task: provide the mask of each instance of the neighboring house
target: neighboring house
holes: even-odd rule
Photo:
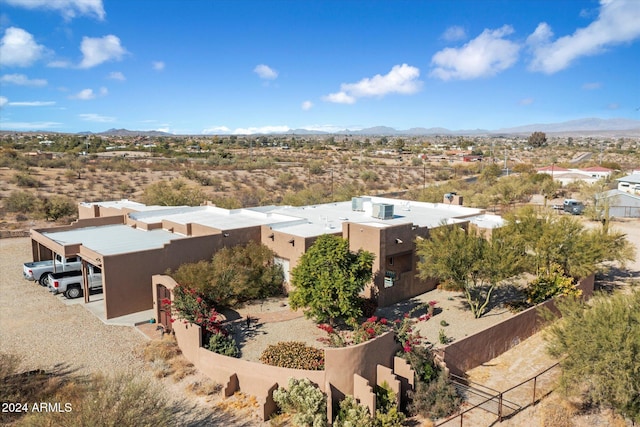
[[[615,189],[613,189],[598,195],[596,199],[596,208],[602,211],[608,206],[609,216],[613,218],[640,218],[640,194],[637,195]]]
[[[634,173],[617,179],[618,185],[617,189],[623,192],[633,194],[640,195],[640,173]]]
[[[551,175],[555,181],[560,182],[562,186],[578,181],[582,181],[587,183],[592,184],[602,179],[609,179],[613,171],[610,169],[598,166],[581,169],[568,169],[552,165],[536,169],[538,173],[546,173]]]
[[[436,284],[435,280],[421,280],[417,276],[416,238],[428,238],[430,229],[447,224],[457,224],[463,228],[471,224],[480,228],[490,230],[503,224],[500,217],[484,215],[484,211],[461,206],[463,198],[456,196],[443,203],[428,203],[376,197],[358,197],[350,201],[297,207],[285,206],[269,206],[229,210],[213,206],[181,207],[146,206],[128,200],[79,204],[79,221],[68,226],[31,230],[33,260],[52,259],[54,253],[70,256],[80,256],[85,270],[91,264],[102,268],[104,300],[107,319],[152,308],[151,277],[189,262],[209,259],[221,248],[245,244],[251,241],[261,242],[273,250],[287,277],[300,258],[320,235],[333,234],[349,239],[351,250],[366,249],[374,254],[373,281],[364,292],[366,297],[375,297],[380,306],[386,306],[433,289]]]

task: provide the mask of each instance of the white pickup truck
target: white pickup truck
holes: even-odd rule
[[[23,268],[23,277],[28,280],[38,281],[43,286],[47,286],[48,274],[53,272],[80,271],[81,269],[81,261],[79,257],[75,256],[66,258],[56,253],[54,259],[52,260],[39,261],[24,263]]]
[[[71,299],[77,298],[83,295],[83,279],[81,271],[66,271],[68,272],[52,273],[48,273],[48,288],[53,294],[63,293],[66,298]],[[102,288],[102,277],[100,268],[92,265],[88,265],[88,282],[90,291],[100,289]]]

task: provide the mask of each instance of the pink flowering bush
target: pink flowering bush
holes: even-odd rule
[[[416,319],[411,316],[414,312],[425,307],[422,305],[413,309],[402,318],[391,321],[385,318],[379,318],[375,316],[370,317],[360,324],[357,323],[353,320],[347,323],[351,326],[351,330],[345,331],[339,331],[330,325],[326,324],[321,324],[317,327],[326,332],[329,337],[318,339],[332,347],[343,347],[362,343],[375,338],[380,335],[388,331],[394,331],[395,339],[402,347],[404,352],[411,352],[414,347],[420,345],[423,340],[418,331],[415,330],[413,326],[418,321],[426,321],[431,318],[431,314],[425,314]]]

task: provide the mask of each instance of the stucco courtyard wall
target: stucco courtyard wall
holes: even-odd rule
[[[543,327],[543,320],[540,312],[540,308],[546,308],[557,313],[554,300],[549,300],[536,306],[532,307],[478,333],[458,340],[439,350],[438,353],[450,371],[454,374],[461,376],[467,371],[495,358],[531,336]],[[579,281],[578,287],[582,292],[582,297],[590,299],[594,290],[594,274]]]
[[[399,397],[402,383],[406,383],[410,380],[398,378],[393,372],[394,356],[398,348],[391,331],[364,343],[347,347],[325,349],[325,369],[321,371],[302,370],[277,367],[220,355],[203,348],[201,328],[197,325],[187,324],[178,319],[170,325],[185,357],[207,376],[223,385],[226,397],[239,390],[256,397],[260,408],[260,417],[265,420],[277,409],[272,397],[273,391],[278,387],[286,387],[290,378],[307,378],[329,395],[328,414],[331,419],[332,407],[346,395],[360,396],[363,400],[375,402],[374,386],[386,380]],[[177,285],[174,279],[165,275],[152,276],[153,300],[157,321],[161,318],[162,303],[157,289],[160,285],[172,291]],[[401,364],[404,374],[413,380],[413,373]]]

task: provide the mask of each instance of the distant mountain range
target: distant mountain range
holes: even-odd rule
[[[335,132],[326,132],[304,129],[295,129],[285,132],[269,133],[273,135],[358,135],[383,136],[411,136],[434,135],[470,136],[523,135],[528,135],[536,131],[544,132],[548,134],[570,134],[574,136],[605,136],[609,137],[620,136],[640,136],[640,120],[635,120],[618,118],[610,119],[587,118],[556,123],[545,123],[531,124],[495,130],[479,129],[454,130],[438,127],[427,128],[419,127],[401,130],[385,126],[378,126],[357,130],[351,130],[347,129]],[[166,132],[156,131],[135,131],[124,129],[111,129],[94,135],[131,137],[136,136],[146,136],[153,137],[174,135]],[[79,134],[94,134],[91,132],[82,132]]]

